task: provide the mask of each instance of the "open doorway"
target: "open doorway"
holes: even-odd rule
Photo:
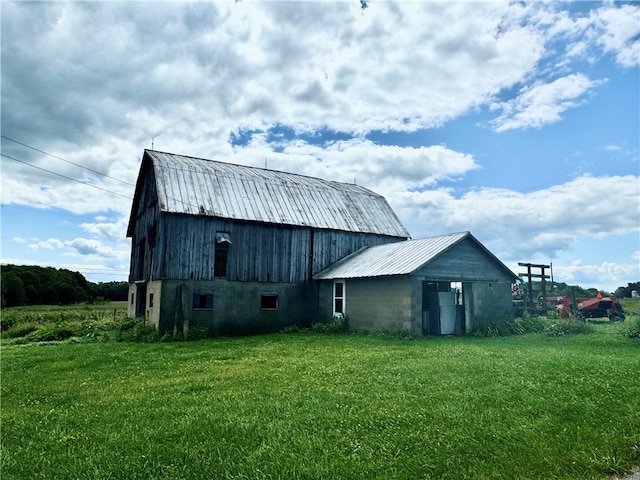
[[[147,308],[146,302],[147,286],[146,282],[136,282],[136,294],[135,317],[141,317],[145,316],[146,312],[146,306]]]
[[[463,286],[462,282],[448,282],[422,281],[422,331],[423,335],[458,335],[465,333],[465,316]]]

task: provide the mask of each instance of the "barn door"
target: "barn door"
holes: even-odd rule
[[[438,283],[422,281],[422,335],[435,335],[440,334],[440,312],[438,306]]]
[[[457,313],[456,300],[456,292],[447,291],[445,292],[438,292],[438,300],[440,315],[440,333],[443,335],[451,335],[455,334]]]

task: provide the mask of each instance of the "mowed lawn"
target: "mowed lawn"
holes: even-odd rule
[[[167,343],[69,342],[1,346],[2,479],[597,479],[609,478],[640,464],[640,342],[620,335],[621,324],[596,324],[596,333],[559,337],[533,334],[503,338],[424,338],[411,340],[380,336],[299,333]]]

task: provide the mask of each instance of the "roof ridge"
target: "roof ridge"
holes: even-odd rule
[[[255,166],[239,164],[226,161],[193,156],[161,151],[157,150],[145,149],[145,151],[151,154],[155,153],[165,155],[176,157],[181,157],[193,160],[219,164],[265,172],[269,172],[307,179],[310,179],[317,182],[322,182],[326,184],[331,184],[344,185],[352,187],[356,187],[360,190],[375,196],[382,197],[382,195],[364,186],[353,183],[344,182],[336,180],[331,180],[304,174]],[[178,170],[184,170],[174,167],[169,167]]]

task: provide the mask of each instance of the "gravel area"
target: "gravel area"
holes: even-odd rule
[[[611,480],[640,480],[640,467],[638,467],[632,472],[622,477],[615,477]]]

